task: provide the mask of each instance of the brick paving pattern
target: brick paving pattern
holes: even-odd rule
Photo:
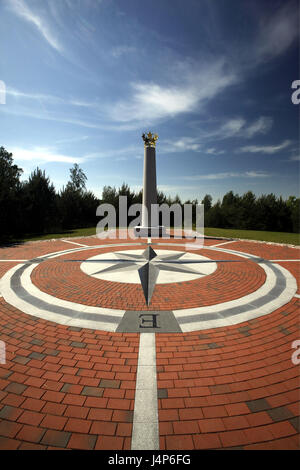
[[[62,260],[80,260],[104,253],[116,251],[120,252],[121,247],[101,249],[68,254],[56,259],[43,262],[34,270],[31,276],[32,281],[39,289],[56,297],[87,305],[129,310],[170,310],[184,308],[194,308],[200,305],[206,306],[237,299],[258,289],[265,281],[265,274],[262,268],[255,263],[227,253],[219,253],[202,249],[194,252],[212,259],[236,260],[236,263],[220,263],[217,270],[213,274],[191,281],[157,285],[151,300],[151,305],[147,307],[141,285],[135,284],[129,285],[125,283],[113,282],[93,278],[84,273],[80,268],[80,263],[67,262],[63,263]],[[181,246],[173,251],[185,251]],[[137,250],[136,245],[132,249]],[[129,247],[124,247],[126,251]]]
[[[292,342],[300,339],[299,326],[300,299],[294,297],[289,303],[269,314],[237,325],[177,334],[169,333],[156,334],[156,351],[160,449],[300,449],[299,365],[292,364]],[[6,343],[6,364],[0,364],[0,449],[105,449],[130,450],[131,440],[139,343],[139,333],[114,333],[62,325],[24,314],[0,298],[0,339]],[[158,285],[153,296],[154,308],[162,309],[182,308],[183,296],[195,296],[206,290],[208,305],[240,297],[256,290],[265,282],[264,270],[250,260],[239,263],[224,263],[211,275],[198,280],[175,285],[166,301],[164,286]],[[79,263],[62,263],[55,260],[43,262],[34,269],[32,279],[41,290],[61,298],[91,305],[95,289],[102,281],[87,276],[80,271]],[[75,244],[58,241],[26,243],[15,247],[0,249],[0,260],[29,259],[57,251],[76,248]],[[268,259],[300,259],[300,249],[250,242],[234,242],[223,247],[245,252]],[[97,305],[122,308],[115,294],[130,295],[125,286],[112,289],[109,282],[103,281],[107,286],[107,303],[99,295]],[[299,286],[299,265],[295,262],[281,262],[282,266],[293,274]],[[106,243],[95,238],[80,238],[73,241],[90,246]],[[63,255],[68,258],[95,256],[96,250]],[[17,264],[17,262],[0,262],[0,276]],[[219,255],[209,250],[204,254],[216,260]],[[223,240],[206,240],[207,247]],[[140,286],[133,285],[137,297]],[[141,302],[141,310],[147,310],[146,306]],[[168,244],[180,241],[168,240]],[[217,299],[221,291],[223,299]],[[182,252],[182,247],[173,247]]]

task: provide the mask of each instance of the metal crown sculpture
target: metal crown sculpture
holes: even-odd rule
[[[143,133],[142,137],[144,141],[144,145],[145,147],[149,146],[154,147],[156,146],[156,141],[158,140],[158,136],[157,134],[153,134],[150,132],[147,134]]]

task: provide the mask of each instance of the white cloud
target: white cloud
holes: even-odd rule
[[[158,189],[159,191],[168,192],[176,194],[178,194],[180,191],[185,190],[199,189],[198,186],[184,185],[163,185],[158,184]],[[141,188],[142,190],[142,187]]]
[[[182,137],[176,140],[166,140],[161,142],[160,151],[163,153],[168,153],[188,151],[193,151],[198,152],[202,151],[207,154],[214,155],[220,155],[226,152],[223,150],[218,150],[214,147],[210,147],[206,149],[203,149],[203,141],[220,140],[230,138],[251,138],[259,134],[264,134],[268,132],[272,126],[273,122],[272,118],[263,116],[260,117],[249,124],[243,117],[237,117],[229,119],[218,128],[211,131],[198,131],[201,133],[196,137]],[[247,148],[254,148],[254,146],[244,147]]]
[[[245,177],[254,178],[263,178],[271,176],[271,174],[263,171],[247,171],[249,172],[245,172]]]
[[[86,159],[84,158],[64,155],[62,154],[56,153],[56,151],[49,148],[43,147],[35,147],[31,149],[27,149],[18,147],[14,147],[9,150],[13,153],[14,160],[25,161],[51,162],[70,163],[81,163]]]
[[[63,50],[62,46],[58,40],[52,32],[51,32],[49,27],[43,18],[32,11],[28,6],[24,0],[8,0],[9,4],[11,8],[14,13],[27,21],[35,26],[41,34],[51,47],[60,52]]]
[[[218,150],[213,147],[214,148],[209,148],[205,150],[205,153],[213,155],[218,155],[223,154],[226,152],[223,150]]]
[[[266,134],[271,128],[273,124],[273,119],[269,117],[261,116],[255,121],[247,127],[245,129],[245,136],[250,138],[258,134]]]
[[[238,134],[245,125],[246,124],[246,120],[242,118],[234,118],[229,120],[223,125],[222,126],[220,130],[220,133],[227,137],[230,137],[235,135]]]
[[[70,99],[66,101],[66,104],[68,104],[79,107],[90,108],[94,108],[99,110],[102,109],[98,106],[97,102],[93,102],[85,101],[81,99]]]
[[[218,150],[214,147],[209,148],[207,149],[203,149],[203,144],[199,137],[182,137],[176,140],[166,140],[162,141],[159,145],[159,151],[161,154],[166,153],[172,153],[189,151],[198,152],[202,152],[211,155],[220,155],[225,153],[225,150]]]
[[[236,151],[239,152],[259,153],[272,154],[278,152],[284,149],[289,146],[292,142],[289,140],[285,140],[285,141],[278,145],[270,145],[266,146],[251,145],[242,147]]]
[[[250,124],[247,124],[247,121],[243,118],[239,117],[228,120],[220,129],[216,131],[216,134],[219,134],[219,136],[227,138],[230,137],[234,137],[251,138],[258,134],[266,134],[271,128],[273,123],[273,119],[265,116],[261,116]]]
[[[165,86],[152,82],[136,82],[131,84],[132,90],[132,95],[128,100],[118,102],[107,111],[113,121],[126,122],[143,122],[143,123],[176,116],[183,113],[192,112],[199,109],[199,107],[222,91],[237,80],[234,72],[226,73],[223,60],[219,60],[212,64],[208,64],[200,70],[194,65],[178,63],[176,67],[178,74],[174,69],[173,76],[178,76],[180,71],[181,83]]]
[[[207,130],[199,129],[199,141],[213,141],[226,139],[231,138],[236,138],[249,139],[257,135],[262,134],[266,134],[271,128],[273,124],[273,118],[265,116],[261,116],[251,122],[247,122],[245,118],[240,116],[236,117],[230,118],[218,127],[215,125],[213,130]]]
[[[202,175],[183,176],[182,179],[190,181],[205,180],[216,180],[232,178],[265,178],[270,176],[270,174],[262,171],[249,171],[245,172],[229,172],[217,173]]]
[[[166,140],[162,141],[159,148],[160,148],[160,153],[167,153],[182,152],[190,150],[193,151],[199,151],[202,145],[198,142],[199,138],[187,137],[182,137],[176,140]]]

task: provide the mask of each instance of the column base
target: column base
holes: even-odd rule
[[[135,227],[134,228],[134,233],[136,237],[152,237],[154,238],[163,237],[167,235],[165,226],[145,227],[137,226]]]

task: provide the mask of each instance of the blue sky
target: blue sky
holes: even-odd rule
[[[124,180],[136,191],[142,186],[143,154],[142,133],[149,130],[158,133],[157,154],[158,187],[172,196],[178,193],[184,199],[201,198],[209,192],[215,201],[231,189],[240,194],[250,190],[258,195],[272,192],[285,198],[299,193],[299,106],[292,104],[292,81],[299,79],[299,13],[297,0],[155,0],[151,2],[143,0],[3,0],[0,4],[0,79],[6,84],[6,104],[0,104],[0,144],[13,153],[15,162],[24,169],[23,180],[38,166],[44,169],[59,190],[68,180],[70,167],[77,162],[88,177],[87,187],[100,197],[104,185],[120,186]]]

